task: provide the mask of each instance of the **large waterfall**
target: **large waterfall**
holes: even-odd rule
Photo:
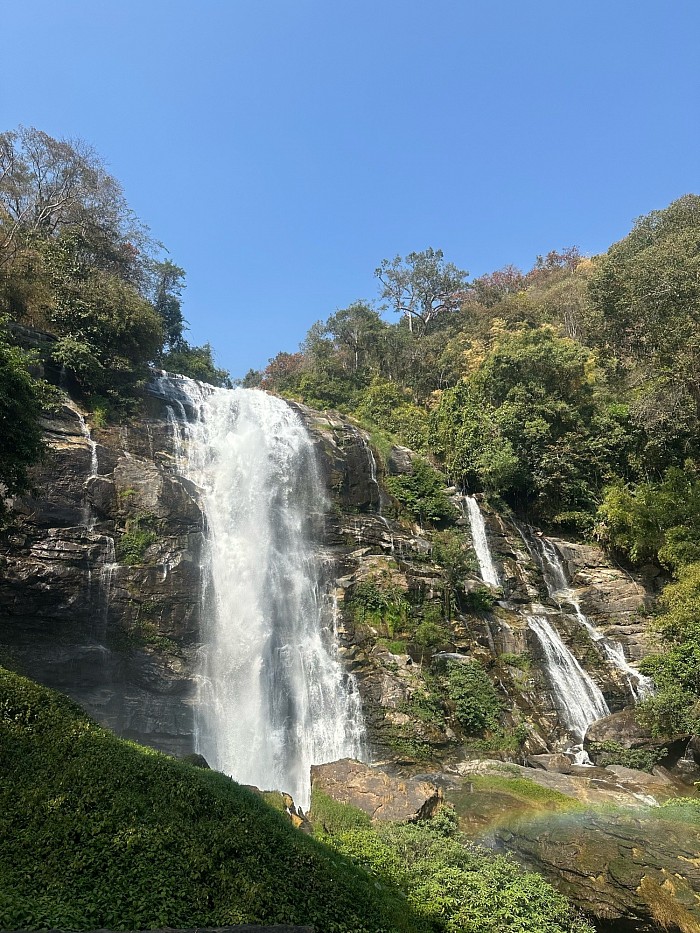
[[[204,596],[200,695],[197,711],[198,749],[211,764],[243,783],[288,791],[303,809],[309,808],[309,766],[362,753],[363,727],[359,696],[353,678],[345,673],[335,653],[335,607],[324,578],[324,561],[318,545],[327,504],[310,438],[299,415],[283,401],[258,390],[216,390],[182,377],[159,377],[156,391],[168,400],[180,470],[199,487],[207,522],[206,591]]]

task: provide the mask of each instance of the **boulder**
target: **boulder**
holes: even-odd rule
[[[551,814],[495,829],[496,844],[512,853],[526,868],[539,872],[586,914],[602,922],[602,929],[622,929],[648,933],[662,929],[696,933],[700,930],[700,867],[697,856],[700,846],[700,827],[666,817],[663,810],[652,808],[645,810],[610,810],[577,814],[574,820],[570,814]]]
[[[416,455],[408,448],[400,446],[393,446],[390,451],[386,459],[386,470],[390,475],[409,474],[413,473],[413,457]]]
[[[311,767],[312,790],[318,790],[340,803],[349,804],[367,813],[373,821],[415,821],[431,817],[439,808],[443,796],[442,789],[431,782],[415,778],[393,776],[383,770],[352,759],[343,759],[331,763]]]
[[[589,749],[592,745],[607,742],[614,742],[627,749],[660,746],[664,745],[669,740],[652,739],[650,732],[642,727],[638,722],[633,708],[628,708],[595,721],[588,729],[584,741],[584,748]]]
[[[570,759],[564,754],[536,754],[528,756],[527,761],[532,767],[565,774],[570,773],[572,769],[572,764]]]

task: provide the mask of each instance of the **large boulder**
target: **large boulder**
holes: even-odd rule
[[[432,816],[440,806],[443,797],[441,788],[428,781],[415,778],[393,776],[383,770],[352,759],[343,759],[331,763],[311,767],[312,790],[318,790],[340,803],[349,804],[367,813],[373,821],[414,821]]]
[[[612,741],[626,749],[633,749],[651,747],[661,747],[668,743],[668,739],[654,739],[649,731],[643,728],[638,722],[633,708],[628,708],[593,722],[586,732],[584,743],[585,748],[589,750],[592,746]]]
[[[662,929],[694,933],[700,931],[700,871],[697,854],[700,849],[700,827],[673,818],[662,808],[592,812],[581,814],[549,814],[533,820],[524,820],[495,830],[496,844],[508,850],[527,868],[538,871],[588,915],[611,925],[602,928],[633,930],[645,933]]]

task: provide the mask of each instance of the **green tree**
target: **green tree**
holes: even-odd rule
[[[67,232],[81,237],[113,272],[117,266],[123,276],[138,277],[141,251],[147,239],[144,228],[129,209],[120,185],[106,170],[102,161],[92,149],[80,140],[56,139],[31,126],[0,134],[0,264],[9,262],[31,238],[51,238]]]
[[[406,318],[410,332],[420,335],[437,319],[458,309],[465,295],[467,272],[458,268],[452,263],[445,263],[442,250],[429,248],[423,251],[409,253],[404,260],[398,255],[392,260],[384,259],[374,273],[381,283],[381,299],[386,300],[390,308]]]
[[[557,336],[551,328],[545,327],[514,334],[499,341],[467,380],[445,392],[432,417],[434,443],[454,478],[472,487],[482,487],[505,496],[515,505],[532,510],[542,518],[567,523],[591,522],[605,482],[624,472],[630,441],[627,425],[628,415],[626,407],[609,403],[593,354],[575,341]]]
[[[622,358],[625,365],[684,388],[693,400],[697,414],[700,410],[700,195],[685,195],[663,210],[653,212],[639,219],[628,236],[612,246],[601,260],[591,280],[590,293],[599,321],[599,340]]]
[[[653,678],[657,691],[654,696],[644,701],[638,711],[638,716],[657,735],[672,735],[678,733],[700,733],[700,561],[684,566],[679,572],[677,582],[666,587],[659,600],[660,612],[653,625],[666,649],[663,653],[649,656],[641,662],[640,669]]]
[[[184,287],[185,270],[168,260],[152,261],[150,268],[152,279],[152,292],[151,299],[153,306],[162,320],[164,342],[169,349],[177,349],[183,340],[183,331],[185,324],[182,311],[182,303],[181,298]]]
[[[213,356],[212,346],[208,343],[201,346],[191,346],[184,339],[180,339],[175,348],[164,354],[161,361],[164,367],[168,370],[218,387],[231,388],[232,384],[228,371],[216,367]]]
[[[30,370],[35,361],[32,356],[14,345],[9,334],[7,319],[0,316],[0,483],[3,488],[0,497],[0,518],[5,514],[5,497],[25,493],[30,487],[30,468],[43,454],[42,432],[39,420],[43,408],[55,401],[55,393],[46,383],[33,377]]]

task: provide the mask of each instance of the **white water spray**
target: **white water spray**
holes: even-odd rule
[[[487,584],[495,587],[500,586],[500,580],[492,558],[487,536],[484,518],[477,501],[473,496],[466,496],[462,498],[466,503],[474,549],[476,554],[482,580]]]
[[[207,585],[203,609],[201,683],[196,722],[198,751],[214,766],[243,783],[288,791],[305,811],[310,803],[309,766],[346,757],[362,757],[364,732],[359,695],[353,678],[344,672],[336,653],[334,606],[321,572],[323,564],[315,547],[327,505],[310,438],[299,415],[283,401],[258,390],[213,390],[183,377],[158,377],[155,389],[170,405],[178,468],[199,487],[207,524]]]
[[[545,672],[552,686],[554,700],[562,722],[576,744],[582,742],[589,724],[609,714],[609,710],[601,691],[563,642],[558,632],[543,615],[527,616],[528,625],[537,638],[544,654]]]

